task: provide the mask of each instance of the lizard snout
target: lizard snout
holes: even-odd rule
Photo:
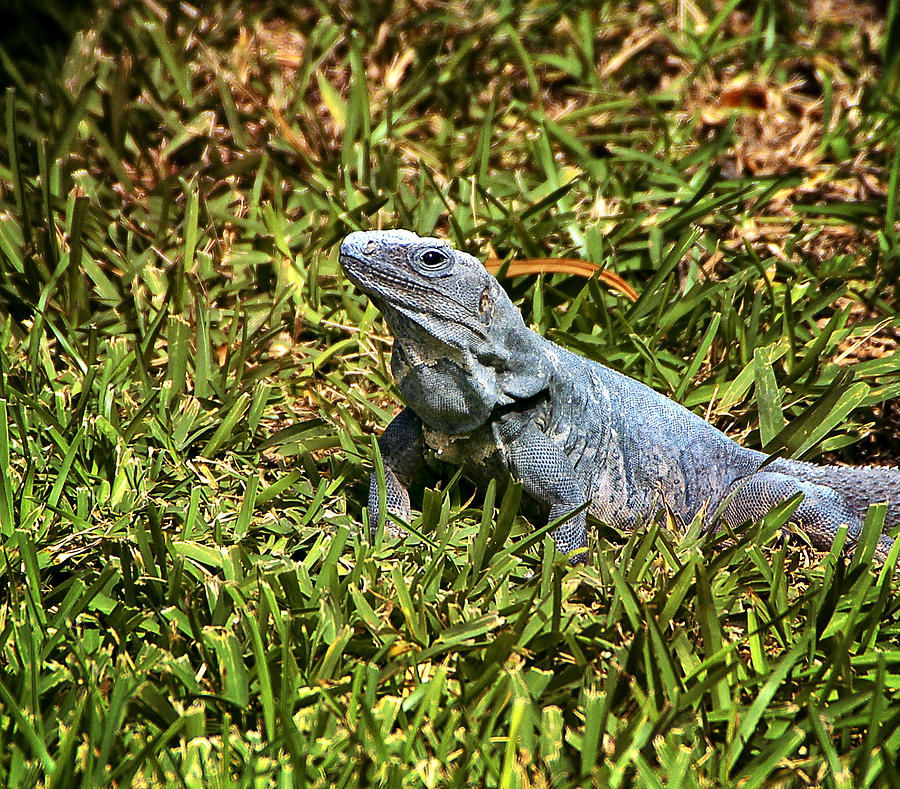
[[[419,236],[410,231],[399,229],[395,230],[371,231],[355,231],[347,235],[341,243],[340,252],[340,258],[354,258],[358,260],[364,260],[377,254],[380,250],[391,249],[401,246],[406,247],[420,240]]]

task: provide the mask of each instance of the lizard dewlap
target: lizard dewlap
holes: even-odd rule
[[[558,346],[530,330],[498,282],[477,259],[436,238],[424,238],[405,230],[354,232],[343,239],[339,259],[345,274],[381,310],[394,337],[391,368],[406,405],[378,441],[384,462],[387,511],[406,521],[410,515],[408,484],[430,448],[449,461],[465,465],[478,479],[519,480],[534,512],[553,521],[587,504],[587,511],[612,526],[630,529],[653,518],[664,504],[685,523],[701,512],[735,526],[763,517],[773,506],[800,493],[804,496],[791,518],[819,549],[830,549],[839,527],[846,524],[851,540],[858,540],[869,504],[887,503],[886,529],[900,522],[900,471],[894,468],[823,466],[785,459],[768,460],[766,454],[742,447],[698,416],[638,381]],[[584,509],[553,531],[554,544],[574,562],[584,561],[587,538]],[[368,506],[372,524],[378,521],[378,490],[373,474]],[[893,541],[882,534],[875,555],[884,560]]]

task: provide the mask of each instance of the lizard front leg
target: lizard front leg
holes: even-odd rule
[[[773,507],[799,493],[805,496],[790,518],[808,535],[814,547],[821,550],[830,550],[840,525],[847,524],[849,537],[854,544],[859,539],[863,525],[863,519],[853,511],[844,497],[830,487],[804,481],[783,473],[767,471],[759,471],[733,484],[723,514],[724,520],[733,528],[751,520],[759,520]],[[888,536],[881,535],[876,546],[876,554],[883,562],[886,558],[893,542]]]
[[[383,463],[385,480],[385,502],[387,512],[405,521],[410,519],[410,503],[408,487],[412,478],[424,461],[424,439],[421,419],[407,406],[390,423],[378,441]],[[378,477],[374,471],[371,475],[368,502],[369,521],[373,537],[377,528],[379,513]],[[392,536],[404,536],[405,532],[390,521],[386,521],[385,528]]]
[[[572,463],[561,447],[555,444],[535,425],[532,413],[509,411],[496,418],[493,424],[495,436],[502,448],[509,472],[514,479],[522,484],[524,490],[535,499],[549,506],[549,521],[559,519],[585,503],[586,495]],[[587,556],[587,536],[585,512],[583,510],[553,531],[551,535],[558,550],[567,555],[571,564],[585,563]]]

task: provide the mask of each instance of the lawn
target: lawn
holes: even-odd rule
[[[336,245],[349,230],[398,226],[443,237],[486,260],[590,260],[635,289],[636,301],[598,279],[549,272],[502,279],[529,325],[556,342],[651,385],[750,447],[811,460],[900,465],[900,2],[841,2],[443,2],[95,3],[16,0],[0,50],[0,785],[18,786],[464,786],[541,787],[900,786],[900,599],[892,572],[871,563],[872,541],[823,553],[780,537],[784,509],[735,534],[702,534],[699,525],[664,521],[628,535],[594,522],[589,564],[573,570],[517,512],[519,491],[479,487],[435,460],[413,490],[418,537],[369,540],[364,511],[375,437],[400,407],[389,369],[391,340],[380,314],[340,275]]]

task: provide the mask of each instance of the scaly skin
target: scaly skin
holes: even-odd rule
[[[791,518],[819,549],[830,549],[840,524],[847,524],[851,540],[858,539],[869,504],[887,502],[886,528],[900,523],[900,471],[894,468],[821,466],[779,458],[762,467],[765,454],[742,447],[692,412],[637,381],[558,346],[530,330],[495,278],[473,257],[436,238],[421,238],[407,230],[352,232],[341,244],[340,263],[347,277],[381,309],[394,336],[391,370],[407,404],[386,430],[379,443],[385,467],[387,511],[405,521],[411,516],[407,484],[422,462],[426,446],[451,463],[463,464],[480,479],[518,480],[535,511],[552,521],[588,502],[587,511],[612,526],[630,529],[653,518],[664,504],[686,523],[702,512],[710,525],[718,516],[733,527],[763,516],[775,505],[801,492],[804,497]],[[586,560],[587,539],[584,510],[559,527],[552,535],[557,546],[574,563]],[[372,524],[379,518],[375,475],[368,504]],[[883,561],[893,542],[882,534],[876,553]]]

